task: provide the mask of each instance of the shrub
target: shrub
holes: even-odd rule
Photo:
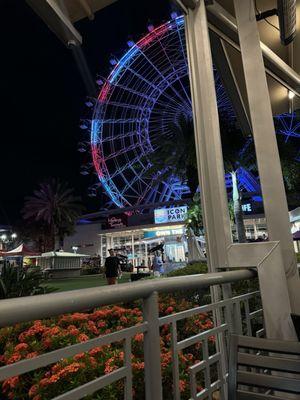
[[[171,277],[188,275],[203,274],[208,272],[206,263],[192,263],[190,264],[189,264],[185,267],[177,269],[167,274],[168,277]]]
[[[300,263],[300,252],[298,252],[297,254],[296,252],[297,263]]]
[[[30,358],[66,346],[78,343],[142,323],[142,311],[139,307],[129,308],[122,306],[111,306],[89,312],[64,315],[56,318],[19,324],[14,327],[0,329],[0,366],[14,363],[20,360]],[[124,357],[123,342],[95,348],[85,353],[80,353],[73,357],[65,359],[39,370],[8,379],[0,386],[1,400],[15,399],[22,400],[48,400],[76,387],[115,370],[123,365]],[[173,399],[172,388],[172,363],[170,326],[166,324],[161,327],[161,352],[163,383],[164,399],[169,400]],[[134,399],[139,400],[144,398],[144,381],[143,334],[136,334],[132,341],[132,362]],[[189,378],[188,367],[198,362],[200,345],[196,349],[189,348],[179,354],[181,400],[189,400]],[[213,326],[210,316],[206,312],[178,322],[178,340],[194,335]],[[160,315],[167,315],[190,308],[191,304],[185,300],[177,301],[172,296],[166,295],[161,298],[159,303]],[[120,381],[88,397],[87,400],[117,400],[123,398],[124,382]],[[214,346],[215,337],[210,337],[209,342]]]
[[[203,289],[196,289],[180,291],[176,291],[176,299],[184,299],[190,302],[195,305],[200,305],[210,303],[210,293],[208,288]],[[181,276],[188,275],[204,274],[208,272],[206,263],[190,263],[186,267],[175,270],[171,272],[166,276],[170,277],[177,277]]]
[[[83,264],[81,268],[81,275],[92,275],[104,273],[104,267],[98,266],[100,265],[88,264]]]
[[[41,294],[48,293],[55,291],[57,289],[46,286],[41,286],[44,281],[42,273],[40,268],[36,267],[31,269],[27,269],[20,267],[12,267],[5,264],[2,269],[0,279],[0,299],[19,297]]]

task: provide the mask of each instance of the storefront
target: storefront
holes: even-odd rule
[[[159,245],[163,245],[165,261],[171,263],[184,263],[187,250],[187,245],[185,235],[185,228],[183,224],[169,223],[167,224],[153,225],[148,225],[139,227],[111,229],[102,231],[100,235],[100,240],[101,258],[104,259],[108,254],[108,250],[111,248],[115,249],[118,253],[127,257],[129,262],[136,266],[144,265],[148,268],[152,263],[153,254],[151,250]]]

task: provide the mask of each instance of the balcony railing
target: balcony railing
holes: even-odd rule
[[[202,360],[189,368],[190,399],[214,399],[216,394],[218,399],[227,399],[227,387],[228,364],[227,360],[228,334],[232,332],[240,334],[263,336],[262,310],[259,305],[260,293],[258,291],[231,296],[231,283],[254,279],[257,274],[252,270],[238,270],[234,271],[151,280],[99,288],[85,289],[59,293],[0,301],[0,327],[11,326],[17,323],[56,316],[61,314],[90,309],[102,306],[129,302],[142,299],[143,303],[143,323],[77,344],[68,346],[33,358],[20,361],[0,368],[0,381],[45,367],[61,360],[90,350],[96,347],[124,341],[124,361],[123,366],[65,393],[61,393],[55,400],[71,400],[82,399],[119,380],[124,380],[124,398],[128,400],[133,399],[132,383],[133,379],[131,360],[132,342],[135,335],[144,333],[144,363],[145,399],[150,400],[162,400],[162,387],[160,333],[160,326],[170,326],[171,341],[173,388],[173,398],[177,400],[181,398],[179,384],[179,353],[196,344],[201,342]],[[210,288],[212,302],[163,317],[159,317],[158,293]],[[214,323],[212,328],[183,339],[178,337],[178,326],[180,322],[202,313],[212,314]],[[201,391],[197,390],[197,374],[203,374],[205,386]],[[215,350],[212,355],[209,347],[209,339],[215,337]],[[210,373],[214,365],[214,374]]]

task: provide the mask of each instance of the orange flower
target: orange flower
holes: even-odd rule
[[[99,333],[99,332],[94,322],[92,321],[88,321],[88,330],[92,333],[96,335],[100,334]]]
[[[38,356],[38,352],[30,352],[32,353],[28,353],[26,357],[26,359],[29,359],[34,358]]]
[[[52,375],[48,380],[49,385],[50,383],[55,383],[59,380],[60,376],[58,375],[54,375],[56,374]]]
[[[42,340],[42,343],[43,345],[46,349],[51,347],[52,343],[51,339],[49,338],[44,338],[46,339]]]
[[[73,336],[77,336],[79,334],[79,330],[78,329],[74,327],[75,328],[69,329],[69,333]]]
[[[21,359],[21,355],[17,353],[13,354],[7,361],[7,364],[12,364],[20,360]]]
[[[115,364],[111,365],[111,362],[112,364],[115,360],[113,356],[112,358],[110,358],[106,361],[105,366],[104,373],[107,374],[111,373],[112,372],[118,368]]]
[[[39,386],[42,387],[46,387],[49,383],[49,379],[45,378],[42,378],[39,383]]]
[[[100,347],[96,347],[92,349],[89,351],[90,356],[91,355],[92,356],[96,355],[101,352],[102,352],[102,348]]]
[[[179,389],[181,393],[185,391],[186,387],[186,383],[185,381],[181,379],[180,381],[179,379]]]
[[[102,328],[106,327],[106,323],[103,321],[99,321],[97,324],[98,328]]]
[[[27,350],[29,346],[28,345],[27,343],[20,343],[16,345],[14,349],[15,352],[24,351],[22,350]]]
[[[33,385],[30,389],[28,395],[29,393],[29,397],[32,397],[36,395],[38,388],[38,386],[37,385]]]
[[[19,376],[16,376],[9,378],[4,381],[3,384],[3,388],[6,392],[8,389],[12,389],[16,387],[16,386],[19,382]]]
[[[89,340],[89,337],[85,334],[81,334],[78,336],[78,340],[81,342],[84,342]]]
[[[135,370],[144,370],[144,362],[135,362],[137,363],[132,363],[132,369]]]
[[[77,361],[85,357],[85,353],[80,353],[78,354],[77,354],[74,356],[74,360]]]
[[[96,368],[98,364],[97,363],[96,359],[92,356],[89,358],[90,363],[92,368]]]
[[[74,321],[84,321],[88,320],[88,314],[80,313],[75,313],[71,315],[71,320]]]
[[[143,341],[144,337],[144,336],[141,332],[140,334],[136,334],[134,337],[134,340],[138,342],[139,342]]]

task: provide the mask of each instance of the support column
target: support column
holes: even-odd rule
[[[195,140],[199,180],[201,189],[201,199],[203,210],[206,241],[208,249],[208,264],[210,272],[214,272],[218,268],[228,266],[227,259],[227,248],[232,241],[231,236],[227,197],[225,185],[223,160],[217,104],[211,52],[205,6],[204,0],[200,0],[193,10],[189,8],[185,17],[187,46],[190,72],[190,78],[194,119]]]
[[[300,291],[299,278],[290,228],[286,196],[277,144],[267,83],[255,13],[253,0],[234,0],[240,45],[250,112],[258,167],[266,217],[269,239],[273,241],[279,241],[282,253],[288,287],[291,306],[293,312],[300,313]]]
[[[134,263],[135,252],[134,251],[134,232],[132,232],[131,235],[131,239],[132,255],[132,263],[133,267],[135,266]]]

